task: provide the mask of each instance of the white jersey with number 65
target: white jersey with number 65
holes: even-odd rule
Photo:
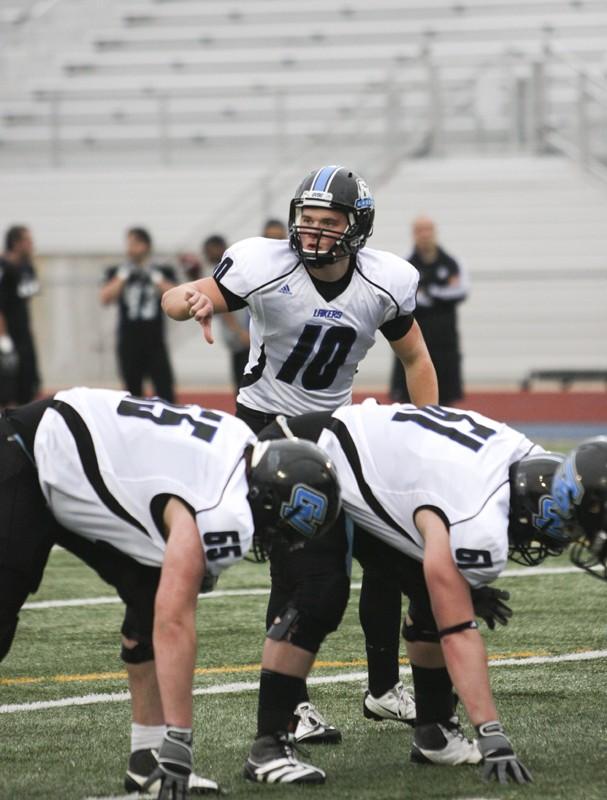
[[[196,522],[205,554],[207,571],[214,574],[240,559],[249,549],[253,532],[253,519],[247,498],[248,488],[243,450],[257,439],[245,423],[222,412],[207,410],[196,405],[175,406],[156,398],[135,398],[124,392],[83,388],[57,392],[52,406],[43,414],[34,439],[34,454],[41,488],[55,518],[68,529],[90,540],[105,542],[143,564],[161,567],[166,546],[163,513],[169,498],[176,497],[189,507]]]
[[[455,562],[471,586],[483,585],[495,579],[504,568],[508,556],[509,469],[512,464],[532,452],[543,451],[520,432],[475,412],[435,406],[419,408],[409,404],[384,406],[366,401],[362,404],[334,411],[332,430],[324,429],[318,442],[334,462],[341,485],[344,508],[356,523],[393,547],[418,560],[423,560],[424,542],[414,523],[415,513],[424,506],[435,510],[449,525],[451,551]]]

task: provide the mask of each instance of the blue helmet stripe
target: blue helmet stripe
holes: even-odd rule
[[[330,165],[322,168],[317,174],[311,187],[311,190],[316,191],[325,191],[334,173],[342,168],[335,165]]]

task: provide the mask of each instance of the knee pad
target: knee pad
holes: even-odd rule
[[[429,631],[418,626],[414,623],[409,626],[405,620],[402,630],[402,634],[405,641],[412,642],[421,641],[431,643],[439,643],[439,637],[437,631]]]
[[[326,636],[338,627],[343,611],[338,615],[329,615],[324,619],[320,619],[306,611],[300,611],[292,606],[288,606],[276,618],[268,630],[267,637],[275,641],[286,641],[315,655],[318,651]]]
[[[415,642],[440,643],[437,627],[433,619],[414,619],[410,609],[408,615],[411,620],[411,624],[407,622],[406,616],[402,627],[402,635],[406,642]]]
[[[123,644],[121,648],[121,659],[128,664],[139,664],[154,660],[154,651],[152,643],[149,641],[142,641],[137,643],[134,647],[130,648]]]
[[[285,641],[315,655],[318,651],[327,634],[330,632],[324,624],[305,613],[300,612],[292,607],[288,607],[282,614],[278,616],[267,632],[267,637],[275,641]]]

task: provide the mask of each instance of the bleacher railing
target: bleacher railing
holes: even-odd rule
[[[607,182],[607,82],[591,75],[567,56],[547,44],[542,58],[533,64],[535,149],[539,153],[555,150],[576,161],[584,170]],[[550,106],[550,81],[552,69],[560,65],[566,69],[566,79],[573,91],[574,97],[573,113],[568,119],[555,115]]]
[[[597,176],[607,179],[607,84],[549,44],[539,49],[535,57],[505,51],[465,69],[441,61],[429,40],[407,58],[385,70],[379,78],[361,84],[357,75],[333,80],[330,72],[322,81],[296,87],[287,82],[268,80],[265,85],[235,84],[231,87],[175,84],[173,88],[158,88],[152,78],[145,88],[108,88],[93,95],[101,102],[116,104],[117,111],[75,111],[68,105],[76,99],[89,104],[92,98],[84,84],[75,91],[66,80],[55,88],[33,90],[30,95],[0,105],[0,157],[39,164],[44,161],[58,167],[69,164],[77,154],[79,164],[104,158],[108,164],[126,153],[130,164],[144,159],[164,166],[190,159],[230,159],[257,146],[269,165],[268,193],[278,184],[293,155],[308,156],[328,145],[366,141],[380,175],[389,174],[395,164],[408,158],[464,152],[563,153]],[[139,114],[129,108],[129,103],[146,103],[146,111]],[[206,109],[205,101],[219,110],[215,116]],[[189,100],[193,109],[184,111]]]

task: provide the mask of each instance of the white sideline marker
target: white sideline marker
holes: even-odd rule
[[[100,605],[119,604],[123,602],[116,596],[103,596],[99,597],[60,600],[38,601],[26,603],[22,606],[22,610],[41,610],[53,608],[72,607],[82,607]],[[504,571],[498,578],[539,577],[550,575],[573,574],[585,575],[585,573],[576,567],[566,567],[528,568],[513,569]],[[199,600],[210,600],[231,597],[268,596],[270,592],[269,588],[218,590],[210,593],[199,595]],[[360,582],[351,584],[351,590],[359,590],[361,586]]]
[[[64,698],[57,700],[28,702],[30,703],[0,705],[0,714],[25,712],[75,706],[126,701],[130,699],[130,692],[100,693]],[[501,659],[489,662],[490,667],[538,665],[552,663],[584,661],[607,658],[607,650],[590,651],[564,654],[555,656],[534,656],[523,658],[515,658]],[[193,696],[229,694],[258,690],[258,681],[252,682],[237,682],[196,688],[193,692]],[[367,681],[367,671],[339,673],[327,676],[313,676],[306,681],[311,685],[323,685],[350,682]],[[400,667],[400,674],[410,674],[410,667]]]

